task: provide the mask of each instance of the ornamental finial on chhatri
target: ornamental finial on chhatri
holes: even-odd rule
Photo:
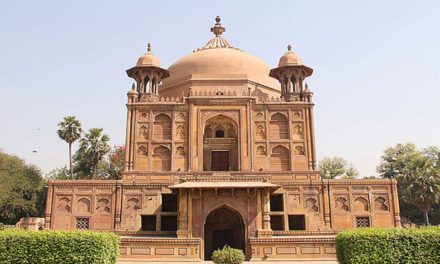
[[[151,53],[151,43],[148,43],[147,46],[147,52],[150,53]]]
[[[226,29],[223,27],[222,26],[220,22],[221,22],[221,19],[218,15],[215,19],[216,23],[215,23],[214,27],[211,27],[211,32],[213,32],[217,38],[219,36],[224,32],[225,32]]]
[[[287,47],[288,52],[291,52],[292,48],[293,47],[289,44]]]

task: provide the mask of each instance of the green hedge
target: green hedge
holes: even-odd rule
[[[337,257],[340,264],[349,264],[398,263],[410,264],[411,263],[436,264],[440,263],[440,227],[417,228],[395,228],[391,229],[365,228],[349,230],[343,231],[336,236],[336,243]]]
[[[227,245],[222,248],[223,249],[218,249],[214,251],[212,255],[212,259],[213,263],[218,264],[241,264],[245,260],[245,256],[242,250],[233,248]]]
[[[119,253],[119,246],[118,248],[119,237],[112,233],[84,231],[29,231],[13,229],[0,231],[0,263],[5,264],[27,263],[52,264],[64,263],[69,264],[98,264],[116,264]]]

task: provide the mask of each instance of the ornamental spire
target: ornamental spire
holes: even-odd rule
[[[218,15],[215,19],[216,23],[215,23],[214,27],[211,27],[211,32],[213,32],[214,33],[216,37],[218,37],[224,32],[225,32],[226,29],[223,26],[222,28],[221,22],[220,24],[221,19]]]
[[[150,41],[147,45],[147,52],[150,53],[151,53],[151,45]]]

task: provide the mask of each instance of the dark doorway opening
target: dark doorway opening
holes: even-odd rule
[[[229,171],[229,151],[212,151],[211,158],[211,170],[214,171]]]
[[[211,212],[206,219],[205,228],[205,260],[211,260],[212,253],[217,249],[222,248],[226,245],[228,245],[233,248],[241,249],[245,254],[245,234],[243,221],[240,215],[225,207],[222,207]]]

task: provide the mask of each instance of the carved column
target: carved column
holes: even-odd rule
[[[184,189],[179,189],[179,199],[178,204],[179,202],[178,217],[178,227],[177,236],[180,238],[185,238],[189,237],[188,226],[188,190]]]
[[[53,185],[50,183],[49,182],[47,193],[46,204],[45,223],[45,229],[50,229],[51,227],[52,206],[54,204],[53,197]]]
[[[330,207],[329,200],[330,202],[328,180],[324,179],[322,182],[322,191],[323,201],[324,205],[323,206],[324,222],[326,229],[331,229]]]
[[[270,237],[272,236],[272,232],[270,224],[270,189],[266,188],[262,190],[262,208],[263,206],[262,228],[263,228],[261,233],[260,236],[265,236]]]
[[[116,229],[120,228],[121,224],[121,220],[122,204],[122,185],[120,181],[119,180],[116,184],[115,191],[115,200],[114,198],[115,210],[114,221],[115,229]]]
[[[399,206],[399,202],[397,188],[397,182],[395,179],[391,179],[390,181],[391,193],[393,204],[394,223],[395,227],[401,227],[400,210]]]

